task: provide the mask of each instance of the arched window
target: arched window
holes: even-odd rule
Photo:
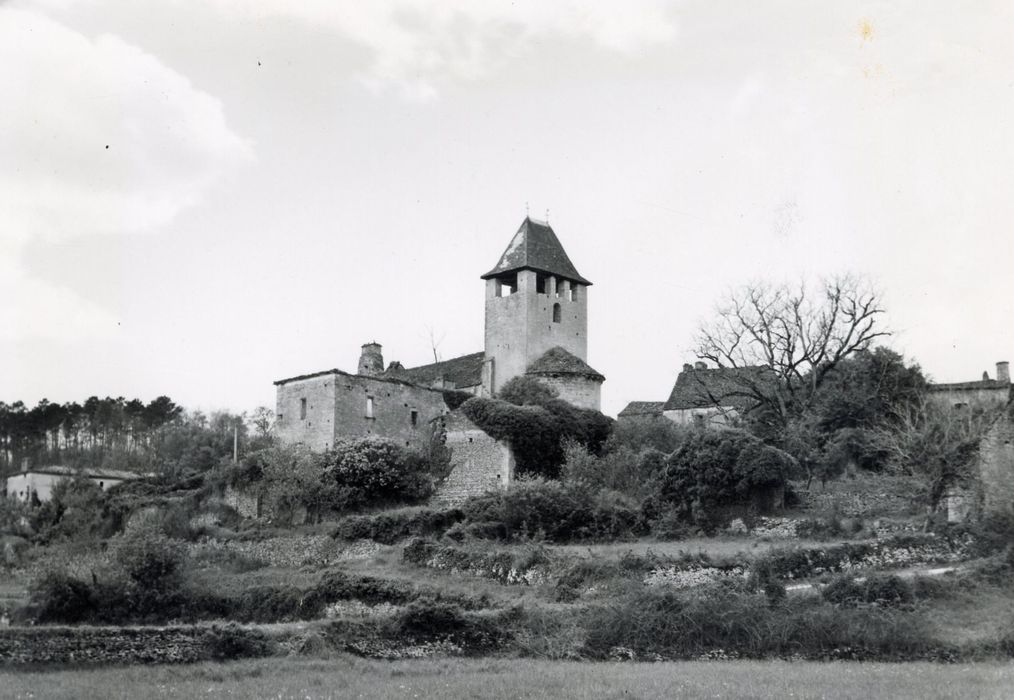
[[[552,319],[554,323],[559,323],[561,320],[561,306],[558,302],[553,305],[553,315]]]

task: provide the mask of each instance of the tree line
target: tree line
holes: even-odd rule
[[[77,468],[111,468],[150,472],[201,470],[209,468],[232,453],[234,429],[244,450],[253,439],[262,447],[269,439],[272,412],[265,408],[257,408],[252,415],[216,411],[209,416],[199,411],[186,411],[167,396],[160,396],[146,403],[136,398],[92,396],[83,402],[58,403],[43,399],[31,409],[21,401],[10,403],[0,402],[0,475],[5,476],[23,469],[57,464]]]

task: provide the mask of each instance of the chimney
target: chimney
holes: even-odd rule
[[[1010,383],[1009,362],[1007,361],[1001,361],[996,363],[996,378],[999,383]]]
[[[384,365],[381,345],[375,342],[371,342],[363,345],[358,367],[358,374],[368,376],[374,376],[380,374],[384,371]]]
[[[697,361],[694,366],[696,370],[703,370],[707,369],[707,364],[703,361]]]

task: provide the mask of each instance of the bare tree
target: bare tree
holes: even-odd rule
[[[928,505],[935,510],[947,487],[970,479],[981,438],[987,432],[1003,409],[989,406],[965,406],[960,408],[944,407],[923,396],[922,402],[900,406],[896,413],[893,425],[880,428],[875,432],[877,445],[888,457],[888,469],[895,473],[920,477],[926,482]]]
[[[890,334],[877,325],[882,312],[879,296],[868,284],[853,276],[841,276],[822,281],[811,291],[803,281],[796,287],[754,284],[732,291],[718,307],[716,319],[700,326],[696,340],[696,353],[700,359],[711,362],[720,367],[741,369],[730,376],[735,387],[722,398],[737,397],[752,402],[775,418],[783,427],[793,417],[806,411],[826,378],[842,361],[854,353],[868,348],[874,340]]]
[[[433,326],[427,326],[426,329],[428,337],[428,342],[432,351],[434,363],[440,362],[439,349],[439,345],[444,340],[446,333],[442,334],[437,338]]]

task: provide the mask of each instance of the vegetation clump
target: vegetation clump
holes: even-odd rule
[[[507,491],[495,491],[469,499],[460,507],[465,520],[459,532],[483,539],[495,539],[508,542],[538,539],[559,543],[629,538],[643,531],[639,507],[632,499],[617,492],[599,491],[579,485],[535,479],[519,481]]]

